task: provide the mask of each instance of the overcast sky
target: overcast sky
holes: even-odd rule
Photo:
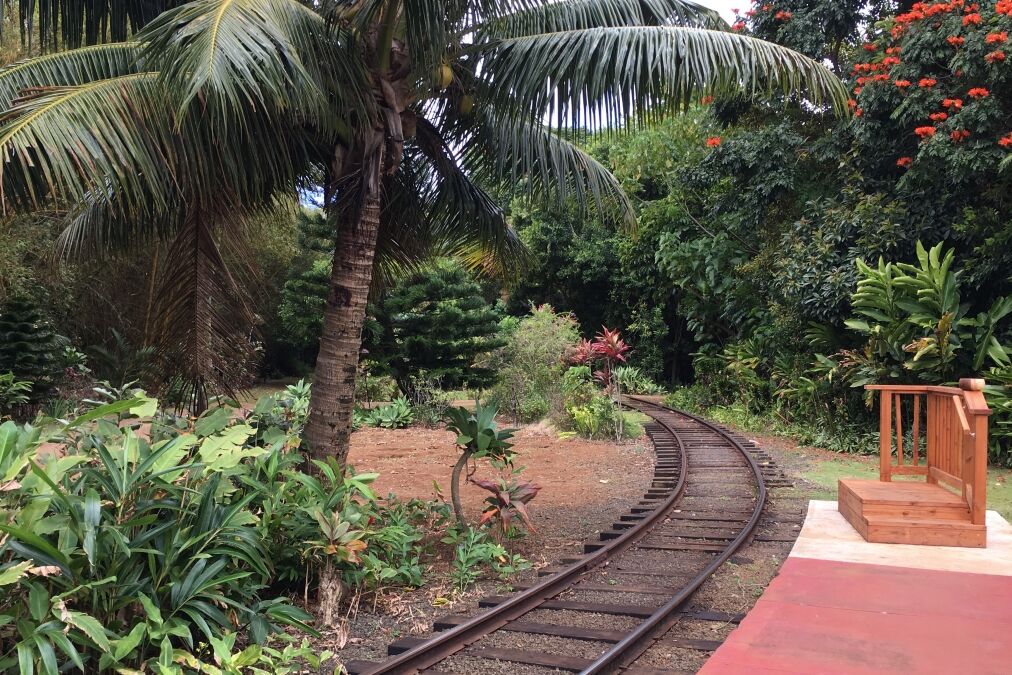
[[[719,11],[725,20],[732,21],[734,17],[731,8],[747,9],[751,6],[749,0],[696,0],[701,4]]]

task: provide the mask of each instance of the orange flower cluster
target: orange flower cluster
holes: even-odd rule
[[[877,46],[873,43],[865,43],[864,42],[863,47],[866,51],[873,52],[877,51]]]
[[[958,143],[970,137],[971,133],[967,130],[955,130],[950,133],[950,137],[954,142]]]
[[[944,112],[937,112],[929,115],[930,119],[935,122],[942,122],[948,119],[948,114]]]
[[[907,88],[911,86],[910,80],[900,79],[895,81],[895,86],[902,89]]]
[[[1012,133],[1009,134],[1001,138],[998,142],[999,145],[1004,148],[1012,148]]]
[[[1005,61],[1006,57],[1005,51],[997,50],[992,52],[991,52],[984,57],[987,62],[992,64]]]
[[[999,0],[996,5],[996,12],[999,14],[1004,14],[1012,16],[1012,0]]]
[[[922,78],[919,82],[919,87],[924,88],[932,88],[937,84],[937,80],[933,78]]]
[[[963,107],[963,99],[944,99],[942,102],[942,106],[946,108],[954,108],[959,109]]]
[[[988,97],[990,95],[990,91],[988,89],[981,87],[977,87],[969,90],[968,95],[972,98],[979,99]]]
[[[882,66],[891,66],[900,64],[901,62],[899,58],[893,56],[889,56],[882,60]]]
[[[978,25],[982,24],[982,19],[981,15],[977,13],[969,14],[964,16],[962,22],[963,26]]]
[[[709,137],[706,141],[706,146],[710,148],[714,148],[720,146],[722,142],[721,137],[716,136],[714,137]]]
[[[789,11],[781,10],[776,13],[774,18],[779,21],[789,21],[792,17],[792,13]]]
[[[702,97],[701,102],[702,105],[709,105],[713,103],[715,98],[711,95],[707,95]]]
[[[1001,32],[991,33],[986,36],[985,41],[987,44],[1004,43],[1008,41],[1008,34],[1005,30]]]
[[[916,135],[923,139],[928,139],[932,137],[936,134],[937,130],[934,126],[924,126],[920,127],[917,127],[914,131]]]
[[[951,45],[955,47],[961,46],[965,44],[965,38],[957,36],[949,36],[946,41]]]
[[[897,160],[896,165],[902,168],[909,168],[913,163],[913,158],[908,156],[902,157]]]

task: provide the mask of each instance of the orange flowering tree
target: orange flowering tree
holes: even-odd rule
[[[1012,167],[1012,106],[1012,0],[979,3],[955,0],[948,2],[914,3],[910,10],[877,23],[872,38],[864,44],[852,71],[853,96],[851,104],[857,118],[853,126],[858,157],[866,170],[888,175],[890,171],[911,188],[928,188],[944,180],[952,188],[973,191],[1008,183],[1008,169]]]

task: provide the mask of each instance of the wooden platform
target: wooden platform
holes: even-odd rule
[[[986,525],[971,523],[971,509],[960,496],[940,485],[920,482],[883,482],[870,480],[842,479],[839,483],[839,511],[866,541],[877,543],[908,544],[986,548]]]

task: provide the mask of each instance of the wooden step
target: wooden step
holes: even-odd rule
[[[887,517],[910,517],[936,519],[950,519],[961,521],[970,520],[970,509],[964,500],[958,495],[939,485],[922,482],[893,481],[887,482],[864,480],[842,479],[839,483],[839,496],[841,504],[845,502],[864,516],[877,515]]]
[[[986,548],[986,525],[972,523],[969,509],[961,497],[935,484],[919,483],[864,481],[845,479],[839,482],[839,512],[869,542],[882,543]]]

